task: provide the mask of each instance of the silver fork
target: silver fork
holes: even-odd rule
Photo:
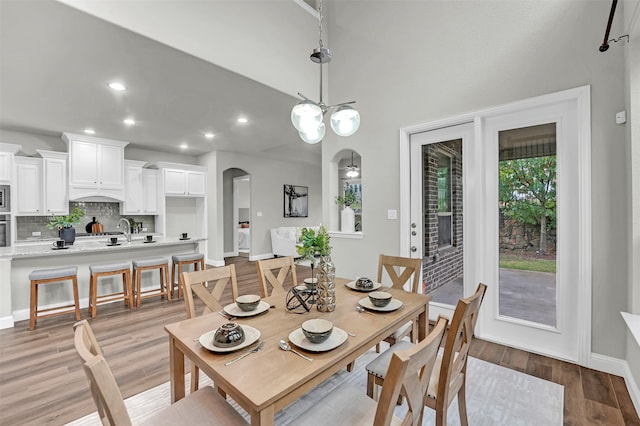
[[[255,353],[261,351],[264,345],[264,342],[261,342],[258,346],[250,351],[246,352],[243,354],[225,363],[224,365],[227,366],[236,362],[253,353]]]

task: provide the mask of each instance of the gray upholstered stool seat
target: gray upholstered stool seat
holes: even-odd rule
[[[60,278],[72,276],[77,274],[78,267],[73,266],[58,268],[50,269],[41,269],[32,271],[29,275],[29,280],[44,280]]]
[[[172,255],[172,261],[175,262],[193,262],[197,260],[204,259],[204,254],[198,253],[192,253],[188,254]]]
[[[160,295],[163,299],[166,295],[168,300],[171,300],[171,296],[168,279],[168,259],[163,257],[158,257],[154,258],[142,259],[133,260],[133,288],[135,291],[136,306],[140,308],[141,299]],[[143,291],[141,288],[142,271],[150,271],[156,269],[159,271],[160,279],[159,288],[155,288]]]
[[[171,295],[173,295],[174,287],[178,286],[178,298],[182,297],[183,286],[180,280],[180,275],[182,274],[184,265],[193,265],[194,271],[199,270],[204,270],[205,266],[204,261],[204,254],[200,253],[188,253],[186,254],[173,255],[172,258],[171,285]],[[176,282],[176,267],[177,269],[178,280]]]
[[[80,320],[79,302],[77,280],[77,267],[71,266],[58,268],[34,270],[29,274],[30,286],[30,318],[29,329],[34,330],[38,318],[43,318],[45,317],[75,312],[76,320]],[[74,303],[58,307],[38,310],[38,289],[39,285],[64,282],[65,281],[71,281],[74,301]]]
[[[117,300],[123,300],[126,306],[131,309],[133,305],[133,291],[131,281],[130,262],[110,262],[108,263],[94,264],[89,266],[90,274],[89,307],[89,312],[92,318],[96,316],[97,312],[97,305],[110,302]],[[119,292],[102,295],[97,295],[97,285],[100,278],[111,276],[119,276],[122,278],[123,291]]]

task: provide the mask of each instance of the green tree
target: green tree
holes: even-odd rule
[[[500,161],[499,195],[504,214],[521,223],[540,226],[540,245],[539,249],[541,253],[546,253],[547,249],[546,241],[548,231],[556,227],[556,156],[541,157]]]

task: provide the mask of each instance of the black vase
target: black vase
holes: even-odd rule
[[[60,239],[64,240],[66,245],[73,245],[73,244],[75,240],[76,233],[75,228],[71,227],[68,228],[64,227],[59,230],[59,235]]]

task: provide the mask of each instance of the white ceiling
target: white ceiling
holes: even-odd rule
[[[198,155],[214,150],[243,152],[273,158],[319,164],[321,153],[320,144],[310,145],[303,143],[290,123],[290,111],[297,99],[207,62],[59,3],[50,0],[29,2],[1,0],[0,8],[0,125],[3,129],[59,136],[62,132],[81,133],[87,126],[96,130],[95,136],[127,141],[139,148]],[[121,80],[129,88],[125,93],[115,93],[106,85],[113,80]],[[138,123],[132,127],[125,126],[121,120],[132,116]],[[241,114],[249,119],[249,124],[240,125],[236,121]],[[204,139],[204,132],[215,133],[214,140]],[[179,146],[184,141],[190,148],[181,152]]]

